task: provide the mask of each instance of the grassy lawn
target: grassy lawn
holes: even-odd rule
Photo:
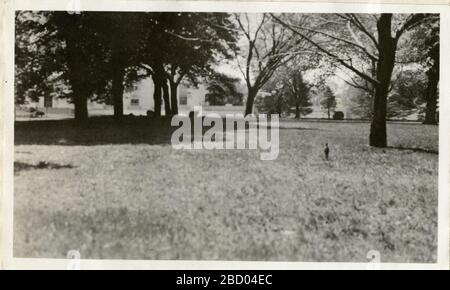
[[[83,128],[76,127],[69,121],[53,121],[17,122],[16,127],[14,242],[15,257],[39,257],[64,258],[69,250],[80,250],[83,259],[182,259],[272,261],[318,261],[367,262],[366,255],[371,250],[381,251],[382,262],[435,262],[437,253],[438,161],[438,127],[412,124],[388,124],[388,140],[392,148],[376,149],[368,147],[369,123],[302,122],[284,121],[280,133],[280,155],[276,161],[261,161],[259,152],[250,150],[218,151],[175,151],[170,144],[170,132],[164,124],[154,125],[143,119],[130,120],[119,126],[100,119]],[[331,145],[331,161],[325,162],[322,157],[323,146],[327,142]]]

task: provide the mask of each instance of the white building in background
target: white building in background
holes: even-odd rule
[[[223,113],[244,113],[244,106],[220,106],[211,107],[206,101],[207,88],[205,84],[201,84],[197,87],[189,86],[185,84],[180,84],[178,88],[178,92],[177,96],[179,109],[179,114],[188,114],[196,106],[202,106],[206,110],[217,111]],[[153,96],[154,90],[154,84],[150,77],[139,82],[134,91],[124,93],[124,114],[132,114],[137,116],[142,115],[146,115],[149,110],[154,111],[154,100]],[[74,109],[74,105],[65,99],[54,97],[41,97],[38,102],[30,102],[29,107],[37,108],[42,111],[48,114],[73,114]],[[108,115],[113,113],[113,106],[88,100],[88,109],[90,115]],[[165,114],[164,109],[164,102],[161,107],[163,116]]]
[[[154,100],[153,96],[154,90],[154,82],[149,78],[139,82],[136,87],[135,91],[124,94],[124,106],[125,112],[129,111],[131,113],[141,115],[145,115],[148,110],[154,110]],[[182,113],[191,111],[194,106],[207,106],[206,99],[207,90],[205,85],[201,84],[196,88],[185,84],[179,84],[177,95],[179,110]],[[162,114],[164,114],[164,103],[162,106]]]
[[[230,105],[222,106],[209,106],[206,100],[206,96],[208,92],[205,84],[201,84],[197,87],[190,86],[186,84],[180,84],[177,95],[178,101],[179,113],[187,115],[193,110],[195,106],[202,106],[204,111],[212,111],[222,115],[229,114],[243,114],[245,111],[245,106],[234,106]],[[124,93],[124,114],[132,114],[136,116],[145,116],[148,111],[154,111],[154,100],[153,96],[154,90],[154,85],[151,77],[138,82],[134,91]],[[63,115],[73,114],[75,106],[66,99],[54,97],[45,98],[41,97],[38,103],[31,103],[27,106],[37,108],[48,115],[52,115],[65,114]],[[92,101],[88,101],[88,108],[90,116],[101,115],[113,115],[113,106]],[[312,118],[323,119],[328,117],[326,111],[321,106],[320,102],[321,96],[317,95],[312,99],[313,107],[312,105],[313,112],[306,116],[302,116],[302,118]],[[341,97],[337,97],[337,107],[333,111],[342,111],[346,119],[351,118],[351,111]],[[262,90],[256,98],[263,98],[271,94]],[[246,93],[245,88],[241,88],[245,100]],[[163,102],[161,108],[163,116],[165,114],[164,109],[164,104]],[[253,113],[258,113],[256,106]]]

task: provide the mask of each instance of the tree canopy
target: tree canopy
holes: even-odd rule
[[[23,11],[16,14],[17,35],[16,48],[17,81],[16,100],[20,104],[27,97],[35,99],[50,92],[57,93],[54,88],[64,84],[64,94],[57,94],[61,97],[68,97],[74,101],[77,120],[85,120],[87,116],[86,100],[89,98],[114,104],[115,115],[119,121],[123,111],[123,93],[126,86],[132,86],[136,81],[151,75],[155,84],[155,91],[154,95],[157,113],[163,96],[167,114],[177,113],[177,87],[185,79],[196,85],[201,77],[205,77],[213,73],[214,64],[231,57],[230,51],[236,51],[236,39],[230,15],[223,13],[144,13],[82,12],[78,14],[69,14],[65,12],[39,12]]]

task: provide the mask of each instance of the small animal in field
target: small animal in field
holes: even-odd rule
[[[324,151],[325,155],[325,158],[328,162],[330,154],[330,149],[328,143],[327,144],[326,142]]]

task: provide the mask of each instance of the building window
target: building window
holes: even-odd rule
[[[139,99],[131,99],[131,105],[135,106],[139,106]]]
[[[182,105],[187,105],[188,100],[187,96],[180,96],[179,101],[181,106]]]

